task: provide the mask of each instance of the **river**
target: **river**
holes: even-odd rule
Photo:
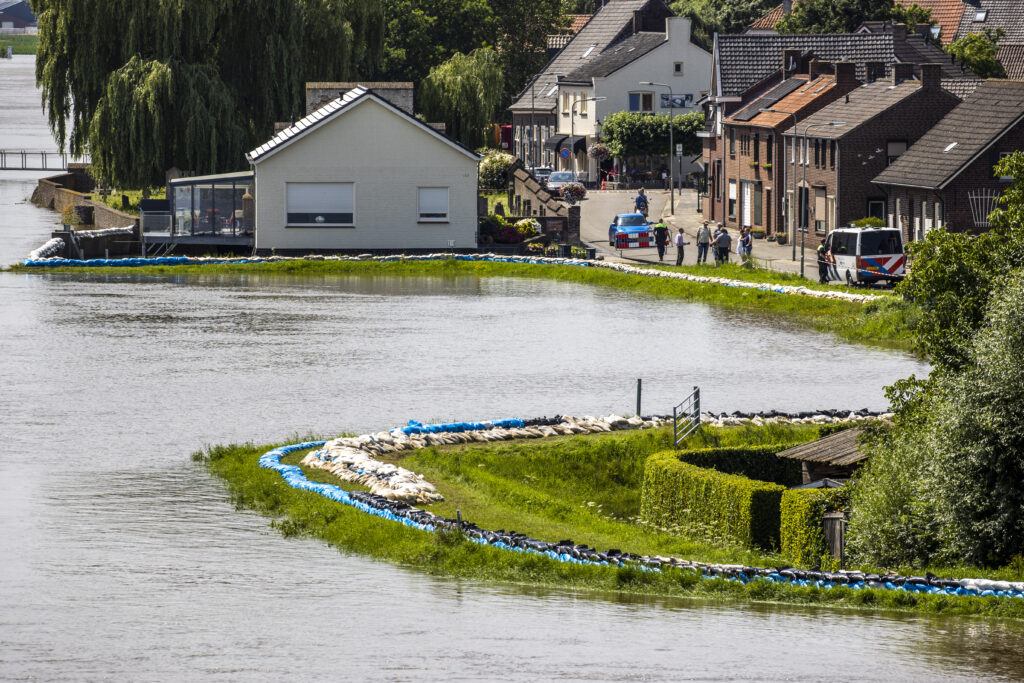
[[[903,354],[858,347],[755,316],[554,282],[495,279],[285,279],[258,276],[114,277],[1,273],[0,292],[0,679],[7,680],[642,680],[1010,680],[1024,673],[1024,627],[999,622],[777,607],[739,606],[497,586],[445,579],[335,551],[313,540],[282,538],[261,516],[233,509],[222,484],[188,457],[205,444],[387,428],[412,419],[470,419],[633,410],[635,377],[644,377],[644,410],[663,413],[694,384],[701,385],[709,410],[885,406],[881,385],[925,367]],[[48,238],[55,216],[24,202],[37,176],[0,173],[0,262],[12,263]],[[0,62],[0,132],[0,148],[21,146],[22,134],[45,136],[29,57]]]

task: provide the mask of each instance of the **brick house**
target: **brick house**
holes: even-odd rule
[[[879,174],[873,182],[887,193],[887,213],[891,218],[889,224],[902,230],[906,239],[921,239],[930,230],[938,226],[957,231],[984,231],[989,227],[988,218],[1011,179],[996,176],[993,167],[1002,157],[1024,149],[1024,82],[992,79],[984,82],[915,143],[894,163]]]
[[[891,66],[891,77],[866,84],[829,104],[813,115],[799,118],[797,129],[790,128],[783,134],[787,196],[791,196],[795,172],[801,226],[812,228],[818,237],[824,237],[831,229],[868,216],[885,220],[887,201],[885,193],[871,181],[961,101],[941,87],[941,67],[934,63],[919,66],[921,80],[914,79],[915,64],[898,63]],[[805,133],[810,133],[805,147],[803,140]],[[794,146],[797,151],[797,162],[794,167]],[[830,126],[834,122],[843,122],[843,126]]]
[[[723,120],[723,143],[710,171],[711,204],[709,216],[731,228],[750,227],[773,235],[783,224],[784,209],[783,202],[785,173],[782,154],[782,133],[791,126],[792,118],[789,114],[760,111],[766,108],[794,114],[801,120],[858,87],[854,64],[846,62],[833,65],[815,59],[809,63],[807,73],[797,74],[749,101],[743,108]]]

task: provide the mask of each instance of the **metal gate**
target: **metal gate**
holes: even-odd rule
[[[688,436],[697,430],[700,424],[700,388],[694,385],[692,393],[679,404],[673,407],[673,442],[676,447]]]

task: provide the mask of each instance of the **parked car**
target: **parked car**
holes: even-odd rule
[[[640,213],[617,214],[609,226],[609,244],[618,248],[627,248],[641,246],[651,246],[648,244],[641,245],[640,241],[650,241],[650,222]]]
[[[530,170],[532,174],[539,182],[542,186],[546,186],[549,178],[552,173],[552,169],[548,167],[537,167]]]
[[[547,189],[559,195],[560,188],[564,185],[573,182],[573,174],[569,171],[553,171],[549,176],[547,182]]]
[[[845,280],[848,285],[886,281],[892,285],[904,277],[906,264],[902,235],[899,230],[891,228],[851,228],[834,229],[826,240],[826,257],[828,261],[828,276],[830,280]]]

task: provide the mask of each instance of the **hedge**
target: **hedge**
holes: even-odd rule
[[[676,452],[662,452],[649,457],[645,464],[641,503],[641,517],[644,522],[660,526],[701,526],[714,529],[726,537],[747,547],[756,546],[767,549],[777,547],[779,539],[780,500],[786,489],[782,486],[703,468],[681,461]]]
[[[796,486],[802,484],[802,469],[800,461],[775,457],[777,453],[789,447],[785,445],[768,445],[764,446],[707,448],[681,451],[676,456],[683,461],[704,468],[711,468],[727,474],[735,474],[788,487]]]
[[[823,517],[826,512],[844,508],[848,500],[848,490],[844,489],[796,489],[788,490],[783,494],[780,507],[780,526],[781,552],[793,565],[806,568],[817,568],[827,551],[823,530]]]

